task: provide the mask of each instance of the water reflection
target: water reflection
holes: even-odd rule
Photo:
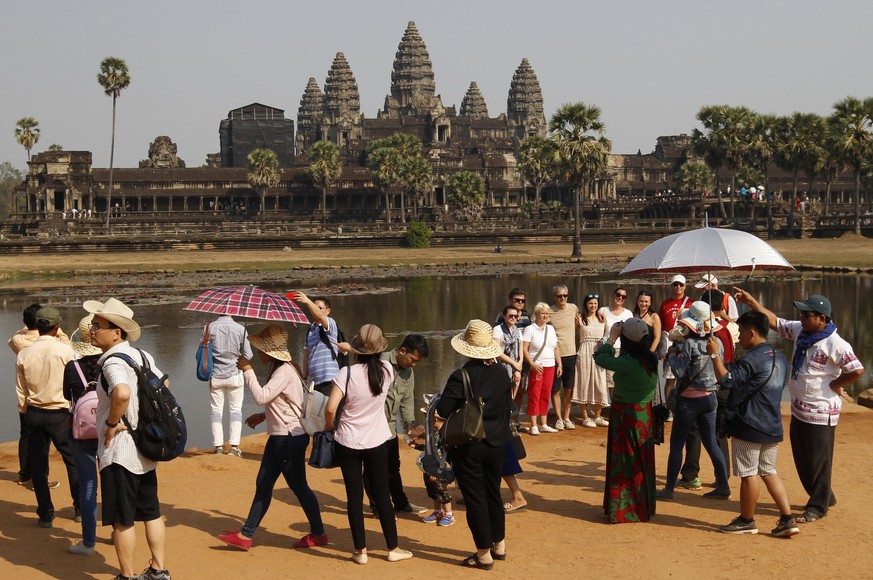
[[[526,290],[529,310],[539,300],[549,301],[553,284],[564,283],[569,287],[571,301],[578,303],[584,294],[592,292],[608,297],[619,284],[627,289],[632,300],[641,289],[653,290],[656,306],[669,293],[665,280],[624,279],[617,276],[583,276],[568,280],[557,276],[530,273],[471,278],[441,277],[421,277],[392,282],[378,281],[383,291],[377,293],[331,296],[334,316],[349,339],[363,323],[374,322],[382,327],[392,347],[398,346],[404,335],[411,332],[425,334],[430,347],[430,356],[416,367],[416,389],[419,394],[438,391],[451,371],[463,361],[449,345],[449,338],[462,330],[469,318],[479,318],[492,321],[505,303],[508,290],[517,286]],[[174,389],[190,423],[190,445],[203,448],[210,446],[209,407],[206,383],[197,381],[194,374],[194,357],[202,325],[212,318],[181,309],[196,293],[175,296],[176,302],[159,305],[131,305],[143,329],[142,339],[136,345],[152,353],[164,371],[169,373]],[[794,316],[792,301],[816,293],[829,296],[834,308],[834,320],[842,336],[850,342],[867,370],[873,368],[873,310],[861,302],[861,296],[869,296],[873,281],[870,276],[815,274],[793,279],[758,279],[746,284],[744,278],[719,275],[722,290],[738,284],[751,292],[766,306],[783,316]],[[9,337],[21,327],[21,310],[35,301],[57,305],[65,321],[63,327],[70,333],[85,313],[78,305],[59,303],[57,298],[34,294],[0,296],[0,329],[3,337]],[[9,349],[0,358],[0,373],[9,387],[0,391],[0,401],[7,410],[7,420],[0,422],[0,442],[17,439],[17,423],[12,416],[16,403],[14,389],[14,356]],[[289,328],[289,350],[296,359],[302,360],[305,327]],[[854,388],[855,393],[869,387],[870,375],[868,370]],[[256,412],[258,408],[246,394],[243,414]],[[240,319],[251,328],[258,329],[265,323]],[[695,297],[698,293],[689,276],[688,294]],[[778,342],[790,357],[790,343]],[[288,288],[264,286],[271,290],[284,292]],[[320,280],[321,285],[331,286],[332,280]],[[244,426],[244,434],[253,432]],[[414,407],[421,407],[420,397]],[[262,377],[264,369],[256,367]]]

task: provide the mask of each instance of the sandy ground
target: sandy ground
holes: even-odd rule
[[[536,578],[571,575],[611,577],[688,578],[700,575],[715,578],[783,578],[787,576],[873,578],[867,555],[872,534],[865,512],[873,470],[873,447],[869,443],[873,412],[848,402],[837,432],[834,485],[839,502],[822,521],[803,525],[799,535],[787,540],[768,536],[778,516],[770,497],[763,493],[756,518],[761,532],[758,536],[730,536],[715,531],[738,514],[739,481],[732,477],[733,500],[703,500],[699,492],[677,491],[675,502],[659,502],[654,520],[644,524],[607,525],[601,511],[606,429],[579,429],[533,438],[525,435],[528,456],[519,479],[529,504],[527,511],[507,515],[508,561],[497,563],[492,573]],[[482,571],[461,569],[457,564],[473,547],[462,506],[456,506],[456,525],[445,529],[421,523],[416,516],[400,515],[398,525],[402,546],[415,552],[413,560],[389,564],[377,519],[366,518],[371,559],[365,567],[349,561],[352,545],[344,508],[344,491],[339,470],[308,470],[308,476],[320,502],[330,540],[326,547],[302,551],[290,548],[292,542],[308,531],[302,511],[286,485],[277,485],[273,503],[249,553],[229,549],[216,539],[217,533],[240,526],[248,510],[265,435],[253,435],[243,439],[244,459],[195,451],[159,467],[160,497],[168,528],[167,563],[176,580],[215,578],[288,578],[311,573],[324,577],[403,578],[464,576],[481,577]],[[15,578],[110,578],[116,573],[116,559],[107,528],[98,527],[97,555],[91,557],[71,556],[65,549],[80,538],[80,526],[72,521],[72,506],[59,456],[52,454],[52,474],[64,481],[53,493],[58,517],[52,530],[38,529],[32,492],[16,484],[16,445],[0,444],[0,486],[3,490],[0,574]],[[807,501],[794,470],[788,441],[780,446],[778,465],[796,511]],[[405,487],[413,503],[428,504],[412,450],[402,449]],[[149,558],[141,524],[138,528],[137,566],[146,567]],[[660,483],[666,471],[667,448],[661,445],[656,452]],[[713,480],[707,457],[703,456],[703,483]]]

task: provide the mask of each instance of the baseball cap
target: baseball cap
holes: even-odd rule
[[[811,295],[804,301],[793,301],[795,307],[802,311],[813,311],[830,318],[832,314],[832,309],[830,301],[825,296],[819,295]],[[39,317],[39,312],[36,316]]]
[[[51,307],[42,307],[37,311],[35,316],[38,326],[45,327],[51,327],[60,324],[62,320],[59,311]]]
[[[710,284],[716,285],[718,284],[718,280],[716,276],[709,274],[704,274],[701,278],[695,285],[696,288],[701,289]]]
[[[684,285],[686,284],[686,279],[683,275],[679,274],[672,276],[670,283],[671,285],[676,282],[678,282]]]

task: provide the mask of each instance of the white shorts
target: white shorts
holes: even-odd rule
[[[739,477],[764,476],[776,475],[776,462],[778,443],[757,443],[735,438],[731,442],[734,474]]]

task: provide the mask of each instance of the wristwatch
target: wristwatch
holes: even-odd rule
[[[105,425],[110,428],[115,428],[117,425],[118,427],[119,422],[111,423],[110,423],[108,419],[105,421]]]
[[[714,354],[710,354],[710,358],[714,360],[715,359],[719,357],[719,354],[717,353],[712,353]]]

